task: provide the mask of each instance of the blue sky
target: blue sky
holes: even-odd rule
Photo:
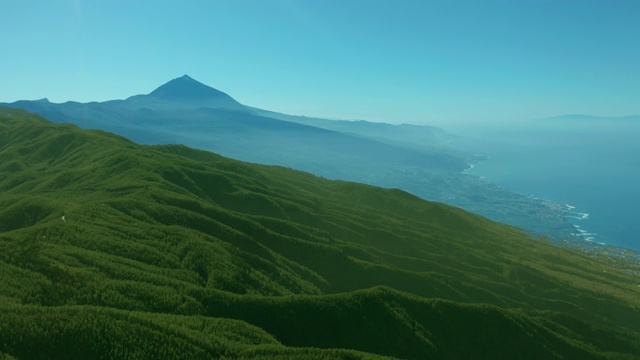
[[[245,104],[286,113],[335,118],[442,125],[446,123],[511,121],[573,113],[612,116],[640,114],[640,1],[587,0],[565,1],[537,1],[313,0],[111,1],[54,0],[48,1],[1,1],[0,41],[3,50],[0,59],[0,102],[48,97],[51,101],[103,101],[148,92],[167,81],[185,74],[225,92]]]

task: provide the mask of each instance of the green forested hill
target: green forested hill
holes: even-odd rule
[[[29,113],[1,108],[0,117],[0,357],[13,358],[366,358],[384,356],[403,358],[518,358],[561,359],[640,358],[640,279],[630,271],[631,264],[593,258],[532,239],[520,231],[441,204],[424,201],[405,192],[325,179],[289,169],[243,163],[179,145],[147,147],[104,132],[81,130],[71,125],[55,125]]]

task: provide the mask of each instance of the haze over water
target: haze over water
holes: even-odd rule
[[[468,173],[484,177],[489,181],[512,191],[571,205],[575,216],[567,219],[576,226],[576,235],[583,239],[636,250],[640,250],[640,181],[640,142],[638,138],[640,133],[640,122],[632,120],[600,119],[583,123],[573,120],[560,124],[553,124],[547,120],[533,127],[487,129],[479,136],[485,140],[482,150],[490,158],[476,166]]]

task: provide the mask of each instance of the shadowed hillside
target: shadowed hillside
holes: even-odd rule
[[[0,341],[0,354],[18,358],[76,358],[80,357],[193,358],[365,358],[381,356],[404,358],[640,358],[640,280],[632,274],[633,265],[593,259],[531,239],[520,231],[446,205],[424,201],[406,192],[326,179],[290,169],[244,163],[178,145],[145,147],[106,132],[81,130],[72,125],[55,125],[30,113],[2,108],[0,112]]]

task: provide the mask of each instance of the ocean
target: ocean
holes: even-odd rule
[[[488,156],[486,160],[475,165],[468,173],[483,177],[488,181],[511,191],[565,204],[572,214],[566,219],[573,224],[575,229],[573,236],[577,239],[640,251],[640,121],[607,122],[603,120],[585,125],[574,121],[558,125],[540,124],[518,128],[494,128],[476,132],[476,140],[470,148],[475,152]]]

